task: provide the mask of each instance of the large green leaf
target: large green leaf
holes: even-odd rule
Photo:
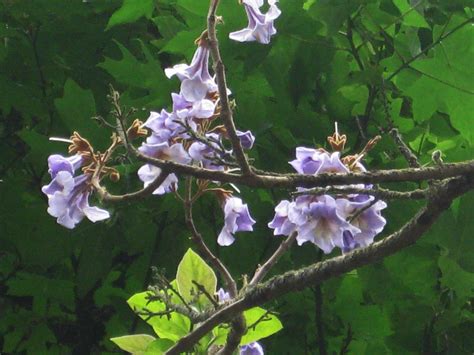
[[[280,331],[284,327],[280,321],[275,315],[270,313],[264,309],[259,307],[255,307],[244,312],[244,316],[247,324],[248,329],[246,333],[242,338],[241,345],[249,344],[250,343],[270,336]]]
[[[175,312],[168,315],[159,315],[150,317],[143,312],[147,311],[155,313],[166,311],[166,305],[160,301],[154,301],[150,302],[149,297],[153,294],[149,292],[142,292],[134,295],[128,299],[127,303],[135,312],[140,313],[140,317],[145,320],[148,324],[152,326],[156,334],[161,338],[169,339],[174,341],[178,340],[190,331],[190,322],[188,318]]]
[[[149,345],[155,341],[155,337],[145,334],[138,334],[134,335],[128,335],[109,339],[122,349],[134,355],[144,355],[146,352]]]
[[[107,25],[107,30],[117,25],[133,22],[137,20],[143,16],[150,18],[154,7],[154,0],[123,0],[123,4],[117,11],[113,13]]]
[[[203,287],[208,294],[212,296],[215,294],[217,285],[217,279],[215,274],[211,267],[208,266],[202,258],[191,249],[188,250],[178,266],[176,277],[179,292],[186,301],[190,301],[195,300],[197,295],[200,294],[197,298],[198,304],[202,305],[206,305],[210,303],[210,301],[198,288]]]

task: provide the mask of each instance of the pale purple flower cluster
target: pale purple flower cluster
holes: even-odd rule
[[[86,174],[75,176],[76,170],[80,168],[83,163],[83,159],[81,155],[75,155],[67,158],[60,155],[52,155],[48,158],[49,174],[53,180],[47,185],[43,186],[42,191],[48,198],[48,213],[52,216],[57,218],[57,222],[67,228],[72,229],[85,217],[94,222],[100,221],[110,217],[108,211],[95,207],[91,207],[88,200],[91,191],[90,184],[90,176]]]
[[[275,235],[289,235],[293,232],[297,232],[297,241],[299,245],[309,241],[313,243],[326,253],[330,253],[336,246],[345,253],[359,247],[365,247],[372,243],[375,236],[381,232],[387,222],[381,215],[381,210],[388,206],[382,201],[376,201],[373,196],[358,194],[351,194],[341,196],[319,195],[301,195],[292,201],[283,200],[276,206],[274,219],[267,225],[274,230]],[[296,159],[290,162],[298,173],[314,175],[322,173],[349,173],[348,169],[341,160],[339,152],[329,153],[323,150],[300,147],[296,149]],[[356,168],[366,171],[362,164],[358,162]]]
[[[172,111],[151,112],[150,116],[144,125],[152,132],[139,149],[145,155],[182,164],[198,164],[205,168],[213,170],[225,170],[225,166],[221,162],[222,155],[233,153],[223,149],[223,138],[219,132],[206,132],[201,128],[204,121],[213,119],[216,111],[217,102],[216,98],[217,86],[214,79],[209,72],[209,49],[205,40],[201,40],[199,45],[190,64],[179,64],[164,70],[168,78],[175,76],[181,81],[180,92],[171,94],[173,104]],[[146,187],[160,175],[161,169],[147,163],[139,169],[138,176]],[[175,174],[170,174],[163,183],[155,190],[153,194],[162,194],[175,191],[177,187],[178,179]],[[245,149],[251,149],[255,138],[250,131],[244,132],[239,132],[242,145]],[[198,134],[204,138],[200,140],[193,139],[192,132]]]
[[[264,0],[242,0],[248,19],[248,25],[246,28],[229,34],[229,38],[236,41],[243,42],[256,41],[263,44],[268,44],[272,35],[276,34],[276,30],[274,26],[274,20],[278,18],[281,13],[276,4],[278,0],[268,0],[269,8],[267,12],[263,14],[260,9],[264,4]]]

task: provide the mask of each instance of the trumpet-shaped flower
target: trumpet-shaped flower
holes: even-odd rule
[[[170,68],[165,69],[165,74],[169,79],[175,75],[182,81],[183,85],[189,88],[196,86],[203,86],[200,84],[204,84],[207,92],[213,92],[217,91],[217,86],[209,71],[209,49],[207,45],[203,43],[204,44],[199,45],[194,55],[190,65],[184,64],[178,64]],[[190,90],[196,90],[195,88]]]
[[[251,343],[246,345],[240,346],[240,350],[239,355],[264,355],[264,351],[262,346],[257,342],[253,342]]]
[[[366,247],[372,243],[376,235],[380,233],[385,226],[386,222],[385,218],[381,216],[381,210],[387,207],[386,203],[382,201],[378,201],[374,203],[374,196],[357,195],[355,199],[340,199],[336,200],[337,207],[339,212],[346,220],[350,220],[350,224],[357,228],[359,231],[348,230],[344,232],[344,244],[342,250],[347,252],[359,247]]]
[[[218,244],[222,246],[228,246],[232,244],[235,239],[233,234],[240,231],[253,231],[253,225],[255,222],[250,215],[247,204],[243,204],[242,199],[235,197],[231,197],[226,200],[224,207],[225,223],[218,237]]]
[[[269,9],[266,14],[263,14],[260,9],[264,5],[264,0],[242,0],[248,19],[248,26],[244,29],[229,34],[230,39],[241,42],[256,41],[263,44],[268,44],[272,35],[276,34],[276,30],[274,26],[274,20],[278,18],[281,13],[276,4],[278,0],[268,0],[268,4],[270,5]]]
[[[90,176],[84,174],[74,177],[75,171],[81,166],[82,158],[78,155],[66,158],[59,155],[52,155],[48,158],[49,172],[53,180],[47,185],[43,186],[42,191],[48,198],[48,212],[51,216],[56,217],[59,224],[67,228],[72,229],[86,216],[90,221],[95,222],[109,218],[110,215],[108,211],[96,207],[90,206],[88,200],[91,192],[90,183]]]

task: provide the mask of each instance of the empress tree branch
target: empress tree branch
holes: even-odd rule
[[[292,245],[296,239],[297,233],[293,232],[282,242],[278,248],[263,265],[259,266],[256,271],[253,277],[249,283],[249,286],[255,285],[261,281],[268,273],[271,269],[288,250]]]
[[[123,202],[137,200],[141,199],[150,195],[164,182],[169,175],[167,171],[163,170],[157,178],[144,188],[140,190],[122,195],[114,195],[109,193],[104,187],[100,185],[99,179],[93,176],[92,183],[99,196],[102,201],[115,203],[119,202]]]
[[[439,180],[467,174],[474,172],[474,160],[456,163],[447,163],[442,166],[417,168],[382,170],[358,173],[336,174],[327,173],[318,175],[286,174],[261,174],[245,175],[229,173],[221,171],[206,169],[195,166],[186,165],[150,157],[141,153],[137,149],[130,145],[132,151],[139,160],[181,175],[192,176],[197,178],[225,183],[231,183],[244,185],[249,187],[272,188],[281,188],[294,189],[297,187],[321,187],[329,185],[345,185],[361,183],[371,184],[386,182],[408,182],[428,180]]]
[[[188,228],[191,232],[192,240],[197,247],[200,253],[219,273],[222,277],[228,291],[232,297],[236,297],[238,292],[237,286],[235,281],[230,273],[220,259],[214,255],[210,249],[207,246],[202,236],[197,229],[194,222],[192,208],[193,208],[191,187],[192,180],[189,176],[186,180],[186,189],[184,203],[185,221]]]
[[[424,199],[428,197],[429,189],[418,189],[410,191],[398,191],[386,189],[378,187],[370,189],[368,188],[360,188],[348,186],[341,187],[333,186],[329,186],[322,188],[314,188],[302,191],[298,191],[291,194],[294,196],[309,195],[339,194],[363,194],[370,195],[376,197],[380,199]]]
[[[216,12],[219,5],[219,0],[211,0],[208,15],[208,38],[210,51],[214,64],[214,68],[219,94],[219,99],[221,107],[220,117],[221,117],[225,127],[238,163],[244,175],[253,175],[252,171],[249,165],[248,161],[236,132],[236,128],[233,119],[233,115],[227,92],[225,69],[220,53],[216,30],[217,19]]]
[[[299,270],[289,271],[282,275],[276,276],[264,283],[247,289],[238,299],[219,310],[184,337],[165,353],[169,355],[181,353],[192,347],[201,338],[219,324],[228,321],[232,316],[252,307],[270,301],[290,292],[301,290],[311,285],[319,284],[324,281],[341,275],[356,268],[373,263],[385,257],[393,254],[415,243],[435,222],[444,210],[449,208],[453,200],[474,188],[474,174],[472,174],[449,180],[442,185],[433,187],[433,192],[426,206],[422,209],[398,231],[387,237],[365,248],[355,250],[350,253],[314,264]]]
[[[402,154],[407,161],[410,167],[415,168],[420,168],[421,166],[416,155],[415,155],[404,141],[400,133],[397,128],[393,128],[390,130],[390,134],[397,145],[401,154]]]

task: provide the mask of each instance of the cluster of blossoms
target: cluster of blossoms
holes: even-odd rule
[[[387,222],[381,215],[381,210],[387,207],[386,203],[366,194],[341,194],[333,196],[326,194],[322,195],[304,194],[307,190],[299,187],[298,196],[293,201],[283,200],[276,206],[274,219],[267,225],[274,230],[274,234],[287,236],[293,233],[297,233],[296,239],[299,245],[307,242],[311,242],[318,246],[325,253],[329,253],[336,247],[340,248],[344,253],[359,247],[365,247],[372,243],[375,236],[381,232]],[[301,147],[296,148],[296,159],[290,162],[293,168],[300,174],[317,175],[323,173],[343,173],[366,171],[360,160],[364,154],[342,157],[340,152],[344,147],[346,136],[339,136],[336,128],[336,133],[328,138],[331,145],[337,151],[330,153],[322,149],[316,149]],[[371,188],[371,186],[358,185],[351,187]],[[375,144],[375,139],[368,144]]]
[[[179,93],[172,93],[171,97],[173,102],[172,111],[151,112],[150,118],[143,125],[152,132],[138,150],[145,155],[182,164],[198,165],[206,169],[224,171],[228,170],[232,159],[232,150],[226,148],[225,141],[228,137],[224,126],[214,124],[219,116],[219,96],[216,82],[209,72],[209,61],[210,49],[204,34],[198,41],[198,47],[190,64],[179,64],[165,70],[165,74],[169,78],[176,76],[181,82]],[[224,226],[218,238],[218,244],[225,246],[232,244],[234,240],[233,234],[240,231],[253,231],[252,227],[255,222],[250,216],[247,205],[243,203],[241,199],[222,189],[208,187],[207,191],[214,191],[220,198],[225,217]],[[154,181],[161,173],[161,169],[150,164],[145,164],[138,171],[138,175],[145,187]],[[175,174],[170,174],[162,184],[152,193],[157,194],[162,194],[177,191],[178,179]],[[255,138],[249,130],[245,132],[237,130],[237,135],[243,148],[248,150],[253,147]]]
[[[52,216],[57,218],[57,222],[67,228],[72,229],[86,217],[93,222],[101,221],[110,217],[108,211],[95,207],[89,206],[89,197],[93,189],[91,183],[92,172],[91,168],[95,161],[102,156],[99,154],[95,154],[87,141],[75,133],[72,137],[70,149],[69,150],[73,155],[69,157],[65,157],[56,154],[52,155],[48,158],[49,173],[52,179],[50,183],[42,188],[42,192],[48,197],[48,213]],[[82,167],[82,173],[76,176],[76,172]],[[107,171],[115,176],[116,172],[112,170]]]

